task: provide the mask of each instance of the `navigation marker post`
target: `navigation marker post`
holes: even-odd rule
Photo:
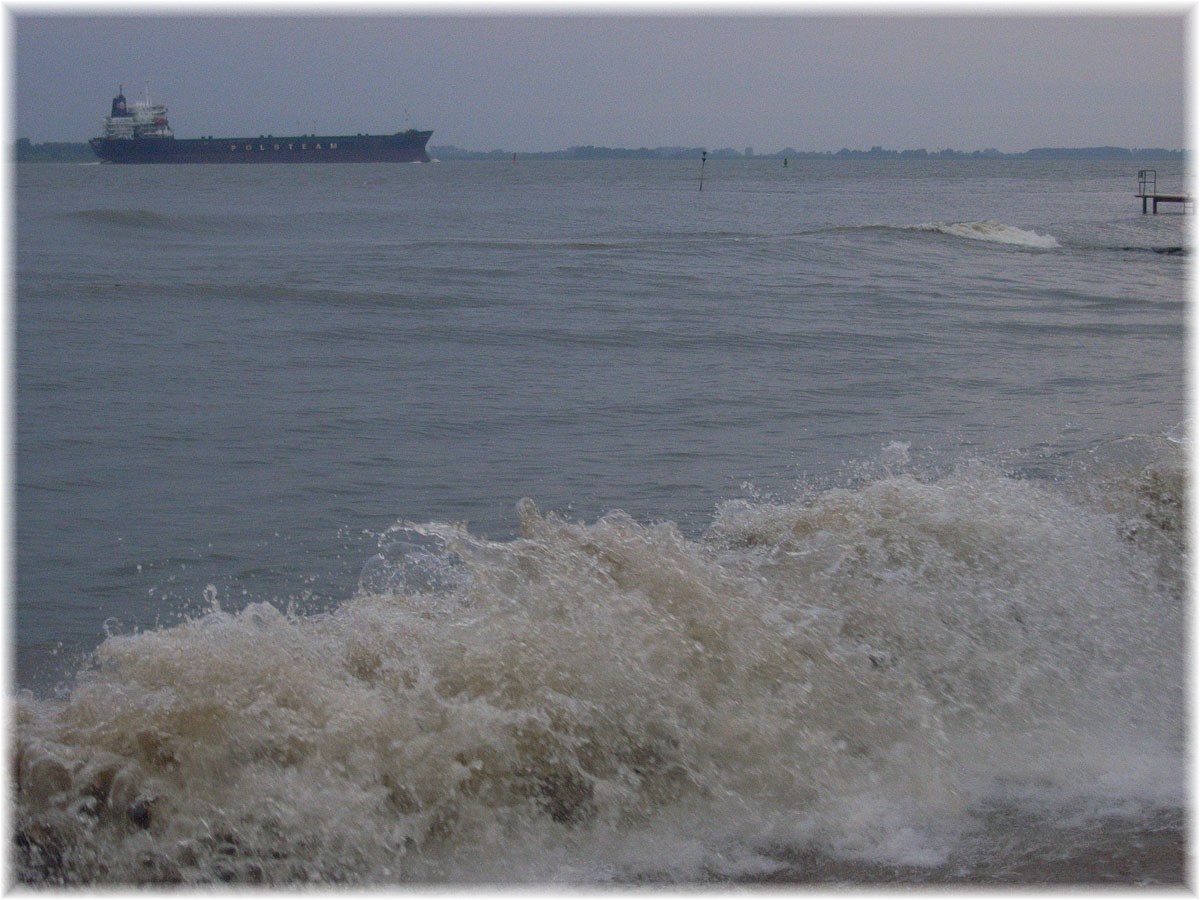
[[[702,161],[700,173],[700,182],[699,189],[702,193],[703,188],[704,168],[706,160],[707,152],[702,150]]]

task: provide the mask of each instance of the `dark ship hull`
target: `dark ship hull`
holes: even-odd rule
[[[173,137],[94,138],[88,143],[102,162],[125,164],[247,163],[314,163],[425,162],[430,160],[426,147],[432,131],[409,130],[391,135],[322,136],[177,139]]]

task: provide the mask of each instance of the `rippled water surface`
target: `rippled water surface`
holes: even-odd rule
[[[709,164],[702,192],[692,162],[452,162],[424,165],[139,167],[20,165],[16,177],[16,857],[23,882],[671,881],[805,879],[824,866],[903,866],[917,881],[1013,872],[1021,840],[1094,842],[1096,834],[1178,832],[1183,793],[1184,326],[1190,216],[1140,214],[1135,165],[1119,162],[754,160]],[[1179,163],[1160,162],[1158,183],[1183,182]]]

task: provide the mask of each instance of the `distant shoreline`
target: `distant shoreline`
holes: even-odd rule
[[[945,150],[896,150],[874,147],[869,150],[801,151],[790,148],[771,153],[741,152],[730,148],[715,150],[700,148],[667,147],[630,149],[589,146],[547,152],[519,152],[500,150],[483,152],[466,150],[452,146],[433,146],[429,148],[431,155],[439,159],[505,159],[514,156],[524,159],[698,159],[704,154],[711,159],[1002,159],[1184,159],[1187,151],[1158,148],[1134,149],[1115,147],[1052,148],[1037,148],[1026,151],[1007,153],[992,149],[971,151]]]
[[[710,159],[798,159],[1138,159],[1161,160],[1186,158],[1186,151],[1157,148],[1135,149],[1115,147],[1041,148],[1009,153],[992,149],[971,151],[945,150],[892,150],[876,146],[869,150],[801,151],[790,148],[771,153],[755,153],[749,147],[745,152],[727,148],[710,151],[702,147],[613,148],[586,145],[556,151],[528,152],[505,150],[475,151],[447,145],[429,147],[429,154],[438,160],[502,160],[516,157],[527,160],[632,160],[653,159],[666,160],[699,159],[704,154]],[[12,158],[17,162],[54,162],[73,163],[97,161],[87,142],[57,142],[35,143],[23,138],[14,143]]]

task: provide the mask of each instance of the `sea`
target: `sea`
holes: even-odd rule
[[[630,885],[1183,883],[1185,835],[1186,489],[1190,442],[1185,354],[1192,215],[1177,204],[1142,214],[1137,170],[1154,167],[1159,191],[1185,187],[1182,160],[738,158],[579,161],[515,158],[417,164],[204,166],[13,165],[13,553],[10,858],[17,885]]]

